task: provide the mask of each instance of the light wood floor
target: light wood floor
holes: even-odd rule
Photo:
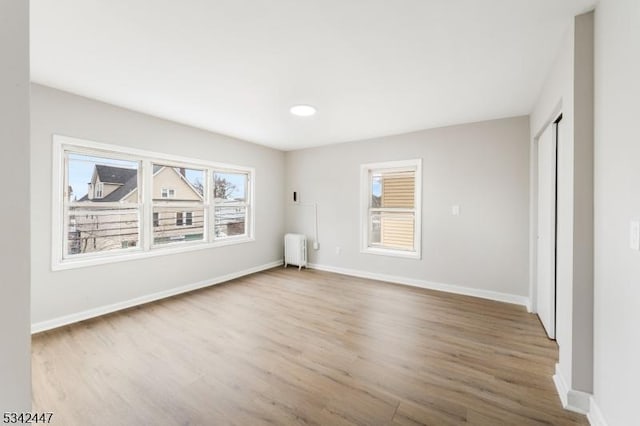
[[[562,409],[551,378],[557,357],[556,344],[545,337],[539,321],[522,307],[316,271],[277,268],[224,284],[37,335],[33,338],[33,402],[35,411],[54,411],[53,425],[258,425],[262,424],[393,425],[472,425],[587,424],[586,418]]]

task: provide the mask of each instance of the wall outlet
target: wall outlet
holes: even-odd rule
[[[316,241],[314,241],[313,244],[313,249],[315,250],[319,250],[319,243]]]
[[[451,210],[451,214],[454,216],[459,216],[460,214],[460,206],[458,205],[452,205]]]
[[[630,226],[630,248],[633,250],[640,251],[640,221],[631,221]]]
[[[336,247],[336,254],[339,255],[341,254],[341,247],[337,246]]]

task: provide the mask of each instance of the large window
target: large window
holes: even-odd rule
[[[56,135],[54,139],[54,205],[53,270],[109,262],[127,258],[145,256],[203,248],[252,240],[252,188],[253,170],[245,167],[225,165],[90,142]]]
[[[368,164],[362,166],[362,190],[362,251],[367,253],[414,258],[420,258],[421,247],[420,234],[421,204],[420,200],[421,166],[421,159],[413,160]]]

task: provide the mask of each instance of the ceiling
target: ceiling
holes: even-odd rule
[[[287,150],[407,132],[439,126],[526,114],[531,110],[558,49],[559,44],[574,15],[590,10],[596,0],[180,0],[31,0],[31,74],[35,82],[171,120],[280,149]],[[289,114],[289,106],[300,103],[314,105],[319,111],[314,117],[296,117]]]

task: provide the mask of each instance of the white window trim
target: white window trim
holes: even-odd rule
[[[221,247],[255,241],[255,182],[255,169],[251,167],[208,161],[97,142],[66,136],[53,134],[52,197],[52,270],[57,271],[125,261]],[[140,162],[139,177],[141,184],[138,204],[131,203],[131,208],[140,207],[140,243],[135,247],[106,252],[78,254],[70,258],[64,256],[68,236],[66,230],[64,211],[64,198],[67,194],[66,183],[66,168],[64,152],[68,149],[76,153],[92,155],[100,154],[116,159]],[[249,177],[247,192],[247,213],[246,231],[245,235],[215,239],[213,233],[214,214],[213,201],[209,207],[208,222],[205,231],[206,238],[202,241],[172,243],[154,246],[153,242],[152,163],[162,162],[172,166],[182,166],[190,168],[206,170],[209,185],[207,192],[212,191],[213,172],[247,173]]]
[[[422,158],[417,159],[361,164],[361,187],[360,191],[361,195],[361,230],[360,234],[361,246],[361,253],[405,258],[414,259],[421,259],[421,229],[422,207],[421,197],[422,191]],[[386,172],[415,170],[415,187],[414,191],[415,209],[414,240],[414,245],[415,249],[411,251],[405,250],[370,246],[369,241],[369,214],[371,194],[370,175],[370,171],[383,170]]]

